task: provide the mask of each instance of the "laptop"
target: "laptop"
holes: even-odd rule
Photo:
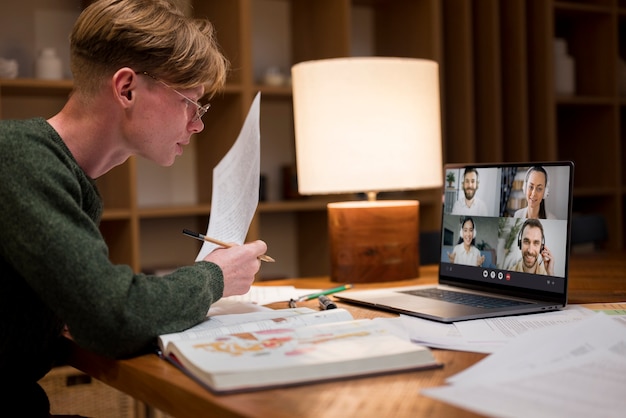
[[[430,285],[343,292],[334,296],[343,301],[447,323],[465,320],[550,311],[565,308],[567,301],[569,252],[574,164],[569,161],[536,163],[448,164],[444,167],[443,209],[440,236],[440,249],[438,285]]]

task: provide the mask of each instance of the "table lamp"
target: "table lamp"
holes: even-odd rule
[[[338,282],[359,283],[401,280],[419,277],[419,202],[415,200],[376,200],[377,192],[436,188],[442,186],[442,155],[438,64],[431,60],[387,57],[352,57],[301,62],[292,67],[292,80],[298,191],[304,195],[343,193],[366,193],[368,200],[329,203],[327,207],[331,270],[331,279]]]

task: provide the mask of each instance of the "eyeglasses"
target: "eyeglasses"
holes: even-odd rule
[[[188,102],[194,105],[196,109],[195,115],[191,122],[195,122],[202,118],[206,112],[207,112],[211,105],[210,103],[203,105],[193,100],[181,93],[173,87],[168,84],[162,80],[154,76],[147,72],[144,71],[139,73],[147,76],[160,83],[166,87],[170,89],[183,98]]]

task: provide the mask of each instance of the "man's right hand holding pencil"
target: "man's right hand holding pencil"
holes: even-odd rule
[[[267,246],[265,241],[257,240],[252,242],[241,245],[234,245],[227,248],[217,248],[205,257],[203,261],[208,261],[217,264],[221,269],[223,274],[224,288],[222,297],[244,294],[248,292],[255,278],[256,273],[259,271],[261,263],[260,257],[265,254],[267,250]]]

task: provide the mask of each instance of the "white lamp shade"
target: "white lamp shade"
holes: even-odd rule
[[[363,58],[343,58],[303,62],[292,66],[293,98],[298,184],[300,194],[317,194],[418,189],[440,187],[442,183],[442,160],[439,81],[438,64],[431,60],[399,58],[367,57]]]

